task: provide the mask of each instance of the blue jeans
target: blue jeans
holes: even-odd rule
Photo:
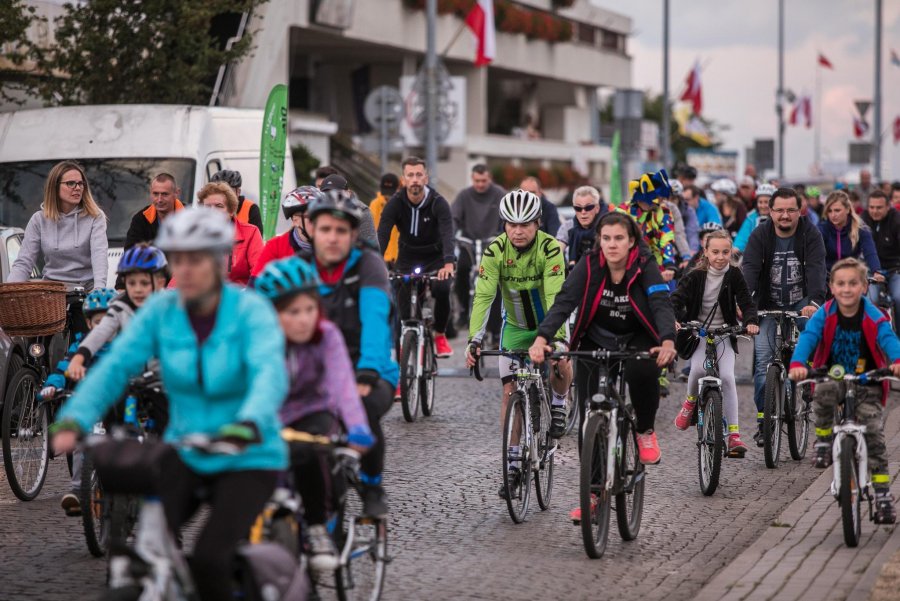
[[[775,338],[777,319],[773,316],[766,316],[761,318],[759,323],[760,331],[754,340],[755,359],[754,370],[754,398],[757,410],[757,420],[761,421],[764,404],[764,393],[766,374],[769,363],[773,360],[775,352]],[[803,299],[793,306],[785,310],[799,311],[810,303],[807,299]],[[797,320],[798,329],[802,331],[805,327],[807,319],[803,318]]]
[[[897,330],[897,325],[896,321],[898,316],[900,316],[900,273],[892,273],[887,278],[886,284],[891,298],[893,300],[895,321],[894,326],[895,333]],[[879,291],[885,284],[871,284],[869,288],[868,297],[873,303],[878,304]]]

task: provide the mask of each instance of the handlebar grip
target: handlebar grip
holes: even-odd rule
[[[470,369],[470,373],[475,377],[477,381],[482,382],[484,378],[483,377],[480,370],[480,356],[476,356],[476,361],[474,366]]]

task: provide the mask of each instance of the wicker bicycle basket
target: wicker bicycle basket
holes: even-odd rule
[[[0,328],[11,336],[38,336],[55,334],[64,330],[66,319],[66,287],[62,282],[38,281],[0,284]]]

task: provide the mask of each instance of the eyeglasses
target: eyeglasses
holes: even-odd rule
[[[78,188],[85,188],[85,181],[76,180],[66,181],[60,183],[64,185],[71,190]]]
[[[589,212],[595,209],[598,206],[595,204],[588,204],[590,205],[580,206],[573,206],[573,209],[576,213],[581,212]]]
[[[788,214],[792,215],[797,213],[801,210],[798,208],[789,208],[785,209],[771,209],[770,212],[775,215],[781,215]]]

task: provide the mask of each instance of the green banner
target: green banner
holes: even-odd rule
[[[260,154],[260,172],[259,176],[260,188],[260,207],[264,228],[263,235],[266,240],[274,237],[284,177],[287,136],[288,104],[288,90],[286,85],[278,84],[272,89],[268,98],[263,119]]]
[[[609,202],[611,206],[619,206],[622,202],[621,184],[620,163],[620,132],[616,130],[613,136],[611,151],[610,191],[610,195]]]

